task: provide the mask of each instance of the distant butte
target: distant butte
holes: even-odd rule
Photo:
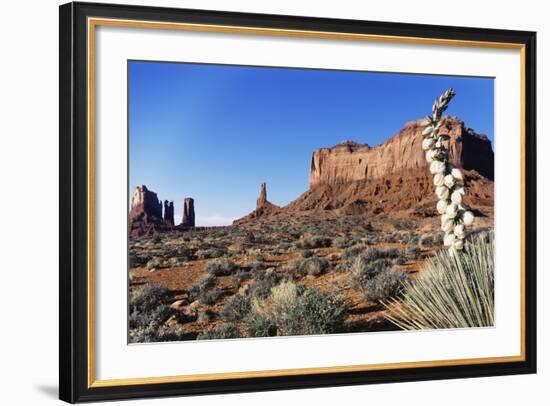
[[[162,203],[156,193],[148,189],[145,185],[135,187],[132,197],[129,216],[129,231],[132,236],[150,235],[160,232],[170,231],[179,228],[189,229],[195,227],[195,221],[194,200],[191,198],[185,198],[184,203],[184,210],[182,223],[175,228],[174,215],[174,202],[166,200]]]
[[[385,214],[394,215],[399,213],[416,216],[429,216],[434,214],[435,199],[432,181],[421,145],[423,127],[420,120],[407,122],[399,132],[377,147],[373,147],[353,141],[345,141],[330,148],[321,148],[312,152],[308,190],[288,205],[274,210],[256,210],[247,216],[236,221],[237,224],[268,216],[322,211],[326,213],[332,210],[336,215],[349,214]],[[463,121],[455,117],[445,116],[441,132],[449,135],[448,147],[451,162],[464,171],[466,184],[469,190],[466,201],[470,206],[490,208],[493,197],[494,155],[490,140],[486,136],[466,127]]]

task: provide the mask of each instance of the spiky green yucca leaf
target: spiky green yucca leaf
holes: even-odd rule
[[[445,250],[438,252],[435,258],[428,260],[426,267],[415,280],[405,282],[403,298],[385,304],[390,313],[386,316],[392,323],[405,330],[479,327],[490,326],[494,325],[494,237],[492,233],[475,237],[468,245],[467,250],[450,254]]]

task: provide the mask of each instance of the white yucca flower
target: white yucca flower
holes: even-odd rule
[[[453,232],[454,224],[452,219],[450,219],[443,223],[441,228],[443,232],[447,234],[451,233],[452,230]]]
[[[463,239],[465,235],[465,229],[464,224],[456,224],[458,225],[454,226],[453,232],[456,237],[460,239]]]
[[[460,170],[456,168],[454,168],[451,170],[451,174],[455,179],[459,180],[463,180],[463,176]]]
[[[444,178],[445,178],[443,174],[439,173],[438,173],[434,175],[434,185],[437,187],[443,186],[444,184]]]
[[[462,217],[462,220],[465,225],[471,225],[473,222],[475,218],[472,212],[470,211],[465,211]]]
[[[434,144],[434,139],[432,138],[425,138],[422,142],[422,148],[425,150],[427,150],[431,149]]]
[[[457,191],[454,191],[451,195],[451,200],[454,204],[458,204],[457,205],[462,203],[463,195],[463,194]]]
[[[453,247],[456,240],[456,238],[454,234],[446,234],[444,237],[444,245],[448,247]]]
[[[445,185],[449,188],[452,188],[455,184],[455,179],[451,174],[447,174],[449,175],[444,176],[444,181]]]
[[[436,187],[436,195],[437,195],[439,199],[445,200],[448,199],[449,195],[449,189],[445,186],[438,186],[440,187]]]
[[[463,173],[449,162],[449,155],[444,142],[449,139],[448,135],[440,133],[443,122],[442,114],[447,108],[455,93],[452,87],[436,99],[432,107],[432,115],[425,118],[422,123],[425,127],[422,133],[423,138],[422,149],[426,151],[425,156],[429,166],[430,173],[434,175],[433,180],[435,187],[435,192],[438,198],[436,209],[441,216],[441,228],[445,232],[444,243],[452,253],[462,250],[464,245],[463,240],[465,236],[465,226],[471,225],[474,220],[474,215],[468,208],[464,206],[463,201],[466,191],[462,185],[464,180]]]
[[[446,211],[448,205],[448,201],[446,200],[439,200],[436,207],[439,214],[444,214]]]
[[[458,211],[458,207],[456,204],[452,203],[447,206],[446,213],[447,217],[451,219],[455,219],[457,215]]]
[[[430,165],[430,170],[432,174],[434,174],[443,173],[445,169],[445,163],[444,163],[440,161],[433,161]]]

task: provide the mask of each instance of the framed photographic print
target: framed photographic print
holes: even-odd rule
[[[531,32],[69,2],[60,11],[60,398],[69,402],[299,388],[529,373],[536,372],[536,295],[535,33]]]

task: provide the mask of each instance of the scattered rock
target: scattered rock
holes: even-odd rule
[[[169,307],[175,310],[180,310],[187,306],[188,305],[188,301],[183,299],[181,299],[174,302]]]

